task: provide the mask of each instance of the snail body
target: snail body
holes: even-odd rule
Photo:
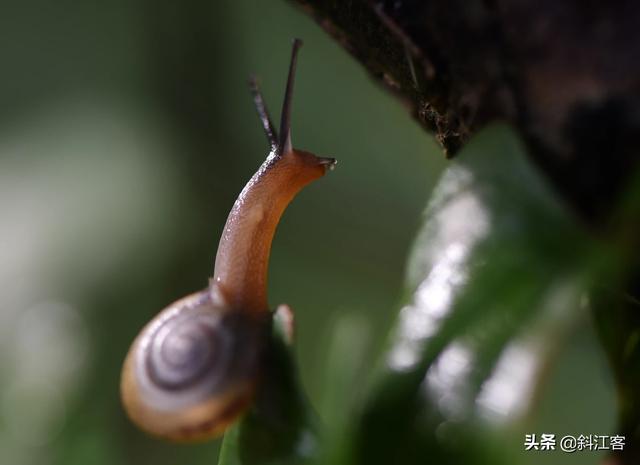
[[[267,158],[242,191],[233,206],[226,222],[217,251],[213,277],[207,288],[176,301],[163,310],[145,326],[133,343],[124,362],[121,383],[121,394],[124,407],[132,421],[149,433],[169,439],[183,441],[207,439],[221,434],[251,403],[260,378],[261,358],[265,344],[270,314],[267,298],[267,271],[272,240],[278,223],[287,205],[303,187],[322,176],[335,165],[335,159],[319,157],[292,147],[290,132],[291,101],[297,55],[301,42],[295,39],[282,113],[279,137],[270,119],[260,91],[254,79],[250,82],[255,104],[271,147]]]

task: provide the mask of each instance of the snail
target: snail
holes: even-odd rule
[[[124,362],[121,381],[122,402],[130,419],[146,432],[171,440],[184,441],[208,439],[220,435],[251,403],[257,388],[261,372],[261,358],[265,345],[270,312],[267,300],[267,275],[270,250],[276,227],[287,205],[304,186],[321,177],[336,164],[336,159],[321,157],[292,148],[290,126],[292,96],[298,51],[303,41],[294,39],[283,105],[279,135],[274,127],[257,82],[252,78],[250,82],[251,93],[270,146],[267,158],[243,189],[234,204],[224,227],[215,259],[214,273],[207,288],[177,301],[167,307],[145,326],[133,343]]]

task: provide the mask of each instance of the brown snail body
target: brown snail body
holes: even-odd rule
[[[246,409],[253,399],[260,374],[260,365],[270,313],[267,298],[267,272],[271,244],[278,222],[287,205],[304,186],[325,174],[335,163],[334,159],[318,157],[310,153],[292,148],[290,134],[291,99],[299,40],[295,40],[283,108],[279,139],[271,122],[256,82],[252,81],[254,101],[271,146],[268,157],[242,191],[231,210],[221,237],[216,257],[214,274],[207,288],[177,301],[160,312],[141,332],[132,345],[124,362],[121,385],[122,400],[129,417],[142,429],[152,434],[174,440],[199,440],[217,436]]]

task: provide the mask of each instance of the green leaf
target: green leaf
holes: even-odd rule
[[[578,298],[586,283],[591,244],[573,218],[527,160],[522,146],[510,128],[503,125],[494,125],[479,133],[450,165],[435,189],[425,215],[424,224],[413,249],[408,270],[407,298],[402,308],[374,389],[359,420],[357,441],[354,445],[351,460],[357,463],[424,463],[426,456],[435,463],[513,463],[510,453],[500,449],[492,439],[499,425],[511,425],[525,414],[534,393],[527,389],[547,361],[552,343],[551,334],[559,334],[578,312]]]
[[[272,335],[265,360],[266,365],[254,404],[244,417],[225,434],[223,445],[217,465],[292,464],[307,464],[316,451],[318,441],[316,420],[299,383],[297,372],[291,351],[291,315],[282,315],[291,311],[282,307],[274,314]]]
[[[239,434],[239,424],[235,424],[225,433],[218,461],[218,465],[240,465],[238,438]]]

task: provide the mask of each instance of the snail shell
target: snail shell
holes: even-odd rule
[[[259,361],[266,326],[260,316],[236,310],[232,311],[216,293],[209,289],[182,298],[165,309],[145,327],[133,343],[124,363],[121,386],[122,397],[126,410],[133,421],[149,433],[174,440],[184,441],[205,439],[219,435],[251,401],[257,384]]]

